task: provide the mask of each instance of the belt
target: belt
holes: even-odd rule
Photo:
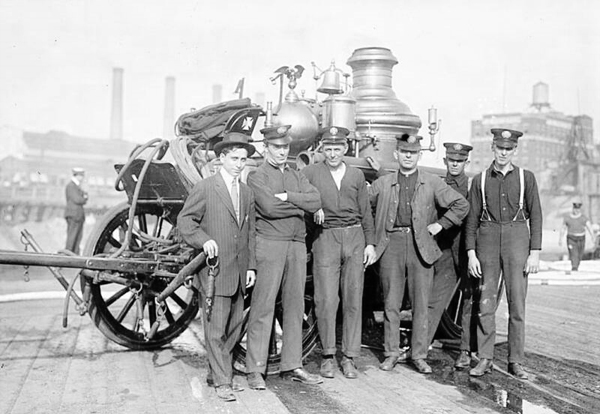
[[[410,233],[411,231],[411,227],[394,227],[388,232],[395,232]]]
[[[363,226],[359,223],[357,224],[350,225],[346,226],[334,227],[330,227],[324,228],[328,230],[331,229],[342,229],[359,228]]]
[[[574,237],[583,237],[581,236],[585,237],[586,233],[584,232],[582,233],[567,233],[567,237],[571,236]]]

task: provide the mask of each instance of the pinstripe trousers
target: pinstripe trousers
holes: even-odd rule
[[[210,368],[213,374],[213,379],[215,386],[232,384],[233,370],[232,352],[235,345],[240,338],[243,319],[244,298],[241,290],[238,285],[238,288],[233,296],[214,296],[212,312],[210,321],[207,320],[206,313],[206,304],[203,299],[203,319],[205,339],[205,344]]]

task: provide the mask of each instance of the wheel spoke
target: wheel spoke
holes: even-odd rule
[[[130,290],[129,289],[128,287],[124,287],[118,291],[107,300],[105,302],[107,307],[110,307],[113,303],[119,299],[126,293]]]
[[[111,235],[107,240],[108,243],[114,247],[118,249],[122,246],[121,242],[117,240]]]
[[[154,300],[150,300],[146,303],[148,303],[148,311],[149,315],[150,327],[152,327],[152,326],[156,320],[156,302],[155,304]]]
[[[161,215],[157,220],[156,220],[153,232],[153,237],[159,237],[161,233],[164,219]]]
[[[146,214],[141,214],[137,216],[138,218],[139,227],[142,232],[147,234],[148,233],[147,228],[147,223]]]
[[[165,317],[167,320],[169,324],[173,324],[175,321],[175,319],[171,311],[166,303],[165,304]]]
[[[186,309],[188,305],[184,300],[175,293],[174,293],[169,296],[182,310],[182,311]]]
[[[119,323],[123,323],[122,322],[129,312],[134,304],[136,299],[134,294],[132,294],[124,306],[121,310],[119,314],[116,318],[116,319]]]

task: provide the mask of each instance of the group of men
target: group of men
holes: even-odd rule
[[[243,316],[243,294],[254,285],[247,330],[247,378],[250,389],[264,390],[275,305],[279,290],[283,308],[281,362],[282,376],[313,386],[336,374],[336,319],[341,295],[342,332],[340,368],[343,375],[351,379],[359,376],[355,359],[360,355],[364,269],[378,262],[384,302],[384,359],[379,368],[390,371],[397,363],[410,360],[420,373],[432,372],[425,358],[435,330],[458,280],[464,285],[463,338],[457,368],[470,368],[472,351],[476,351],[472,333],[476,334],[479,362],[469,373],[478,377],[492,368],[498,278],[504,274],[509,305],[509,371],[523,380],[524,309],[528,273],[537,272],[541,245],[541,210],[534,174],[511,164],[521,132],[504,129],[492,129],[494,163],[475,178],[469,192],[465,171],[471,146],[457,143],[445,143],[447,174],[445,179],[417,168],[421,153],[421,137],[413,134],[398,135],[394,157],[398,163],[398,172],[383,174],[369,186],[362,171],[344,163],[349,131],[341,127],[325,127],[319,135],[323,160],[298,171],[287,164],[291,141],[289,125],[263,128],[265,162],[247,176],[247,185],[239,181],[244,167],[255,149],[245,134],[230,132],[214,148],[222,164],[220,172],[196,184],[178,217],[178,227],[185,242],[220,261],[211,320],[204,316],[205,339],[209,363],[208,384],[215,386],[218,397],[232,402],[241,385],[233,383],[232,350],[239,337]],[[302,367],[302,330],[307,257],[306,222],[311,226],[315,310],[322,349],[320,376],[309,373]],[[405,287],[414,313],[410,352],[401,352],[399,329]],[[200,273],[201,285],[206,288],[208,269]]]

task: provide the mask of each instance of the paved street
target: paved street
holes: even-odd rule
[[[546,283],[531,283],[528,302],[527,355],[532,381],[525,385],[501,373],[506,367],[503,344],[506,340],[505,302],[499,310],[497,360],[499,371],[482,380],[472,381],[465,372],[455,372],[451,365],[455,351],[435,349],[429,354],[435,375],[428,377],[418,374],[409,366],[399,365],[389,374],[376,368],[382,353],[376,349],[364,349],[359,362],[360,374],[358,380],[348,380],[339,375],[320,386],[312,387],[287,382],[277,377],[268,377],[268,390],[260,392],[247,389],[239,394],[237,403],[222,403],[205,383],[207,369],[202,330],[198,319],[168,347],[152,352],[131,351],[107,340],[87,316],[81,317],[71,308],[68,328],[62,328],[62,299],[51,299],[59,295],[43,289],[39,295],[50,299],[0,301],[0,413],[163,413],[167,412],[244,413],[432,413],[551,412],[586,413],[600,407],[600,387],[592,384],[586,394],[568,394],[568,387],[552,389],[552,376],[559,372],[565,377],[562,384],[569,385],[583,373],[590,372],[585,382],[599,384],[600,333],[600,286],[553,286]],[[59,288],[50,275],[40,270],[32,270],[30,284],[20,281],[20,271],[14,270],[0,274],[0,298],[7,298],[8,290],[29,289],[29,294],[40,286]],[[306,365],[311,372],[317,372],[318,351],[313,353]],[[549,372],[543,372],[549,361],[558,364]],[[245,378],[236,377],[236,381],[245,386]],[[515,405],[515,393],[519,393],[519,404]],[[505,400],[502,408],[502,395],[513,396]],[[22,300],[28,293],[21,290]]]

